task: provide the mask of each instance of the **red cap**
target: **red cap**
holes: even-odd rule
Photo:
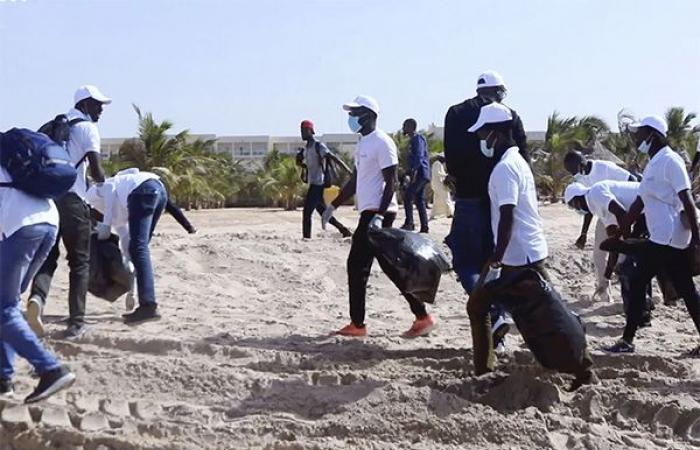
[[[303,120],[301,123],[301,128],[309,128],[313,130],[314,129],[314,125],[312,121],[308,120]]]

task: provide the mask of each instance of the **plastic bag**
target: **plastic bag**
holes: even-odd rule
[[[428,303],[434,303],[442,274],[451,270],[449,260],[437,245],[425,235],[392,228],[369,229],[368,238],[382,269],[403,295],[411,295],[418,300]]]
[[[117,235],[112,234],[109,239],[101,241],[97,239],[96,235],[92,235],[90,266],[90,276],[88,290],[91,294],[95,296],[111,302],[115,301],[130,290],[134,279],[133,273],[125,263],[119,245],[119,239]]]

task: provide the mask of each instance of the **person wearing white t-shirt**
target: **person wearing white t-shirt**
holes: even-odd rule
[[[44,347],[23,316],[19,308],[21,295],[27,288],[31,280],[49,253],[56,239],[59,219],[59,215],[52,200],[34,197],[12,187],[1,187],[0,192],[0,396],[13,394],[14,356],[19,356],[27,360],[34,368],[40,379],[37,388],[25,399],[26,403],[36,402],[70,386],[75,381],[75,375],[62,366],[55,357]],[[0,183],[13,181],[6,170],[0,167]]]
[[[67,116],[70,121],[81,120],[71,126],[67,150],[78,172],[78,176],[72,190],[55,201],[61,218],[58,233],[59,238],[34,279],[27,307],[27,314],[29,322],[36,333],[42,336],[45,332],[41,317],[43,309],[48,297],[51,284],[59,259],[59,239],[63,242],[66,249],[69,268],[69,292],[68,296],[69,310],[68,326],[63,337],[70,339],[78,338],[86,332],[85,319],[86,298],[89,280],[91,225],[90,211],[85,199],[87,188],[87,165],[94,182],[104,182],[104,172],[100,163],[100,135],[96,124],[102,113],[103,105],[111,103],[110,99],[100,92],[95,86],[86,85],[79,88],[74,95],[74,108],[69,111]]]
[[[660,270],[665,269],[675,288],[682,298],[699,334],[700,332],[700,296],[693,281],[691,262],[700,250],[700,233],[696,211],[690,190],[690,182],[683,159],[668,146],[666,121],[656,116],[650,116],[631,126],[638,149],[642,153],[648,153],[650,158],[644,170],[637,197],[620,225],[623,236],[629,236],[631,225],[644,213],[649,234],[649,242],[638,256],[632,280],[629,310],[622,339],[604,350],[614,353],[630,353],[635,351],[633,340],[642,321],[646,285]],[[700,356],[700,345],[689,352],[691,356]]]
[[[376,127],[379,108],[377,101],[368,96],[357,96],[354,101],[342,106],[349,113],[348,123],[351,130],[361,135],[355,154],[355,169],[349,182],[344,185],[339,195],[323,213],[322,224],[324,229],[338,207],[355,195],[357,207],[361,214],[359,223],[353,235],[351,248],[347,263],[351,323],[335,333],[340,335],[357,337],[366,336],[365,315],[366,289],[375,255],[368,238],[368,233],[371,228],[390,228],[395,220],[398,207],[395,193],[398,161],[397,147],[389,135]],[[410,338],[427,335],[434,327],[433,320],[426,310],[424,303],[409,294],[404,294],[416,319],[412,326],[403,336]]]
[[[587,187],[591,187],[595,184],[602,181],[638,181],[629,171],[609,161],[587,159],[583,154],[577,151],[571,151],[564,156],[564,168],[573,176],[575,181]],[[591,298],[598,298],[604,301],[612,301],[609,290],[609,279],[605,277],[606,259],[606,253],[599,248],[601,242],[607,238],[605,228],[602,222],[598,220],[595,228],[593,252],[593,259],[596,276],[596,287]],[[577,248],[583,249],[586,243],[588,230],[593,217],[592,214],[585,214],[583,220],[581,232],[575,243]]]

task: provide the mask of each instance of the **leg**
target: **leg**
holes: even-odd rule
[[[476,375],[480,375],[494,370],[495,365],[494,346],[491,331],[491,325],[489,315],[489,310],[492,302],[489,294],[484,288],[477,288],[469,297],[467,304],[467,311],[469,318],[472,336],[474,370]]]
[[[307,238],[307,239],[311,237],[312,221],[312,215],[315,208],[319,201],[318,196],[318,190],[316,185],[310,185],[306,195],[303,209],[302,228],[303,234],[303,238]]]
[[[129,251],[132,262],[135,268],[139,301],[140,307],[149,307],[155,309],[156,304],[152,264],[149,247],[150,233],[158,201],[158,196],[157,192],[140,191],[138,187],[128,196],[129,232],[130,239],[129,246]]]
[[[316,188],[317,193],[315,194],[316,198],[312,200],[313,206],[320,216],[323,214],[326,208],[323,197],[324,192],[325,188],[322,186],[312,186],[312,188]],[[341,223],[334,217],[329,220],[329,224],[333,226],[346,237],[351,235],[350,231]],[[311,219],[312,211],[309,216],[309,226],[310,228]]]
[[[680,250],[674,249],[669,251],[671,255],[667,260],[668,274],[672,281],[677,291],[683,299],[687,309],[695,325],[697,331],[700,333],[700,296],[693,281],[692,271],[691,273],[689,250]]]
[[[416,198],[416,194],[417,182],[410,182],[406,188],[404,195],[404,199],[405,219],[404,226],[408,228],[414,226],[413,213],[413,204]]]
[[[609,288],[609,280],[604,277],[608,253],[600,249],[600,245],[607,237],[606,229],[602,221],[598,220],[596,222],[595,229],[593,255],[594,266],[596,274],[596,296],[603,301],[610,301]]]
[[[428,182],[426,179],[421,179],[417,190],[415,198],[416,206],[418,210],[421,227],[421,231],[428,232],[428,218],[426,206],[425,201],[425,188]]]
[[[633,341],[637,330],[643,319],[646,302],[646,287],[658,270],[665,263],[660,259],[664,259],[663,248],[657,244],[649,243],[646,248],[636,259],[635,267],[630,276],[630,288],[627,309],[626,323],[622,339],[631,344]]]
[[[374,214],[370,212],[363,212],[360,219],[358,226],[353,236],[351,247],[347,262],[347,268],[349,288],[350,312],[350,316],[354,325],[360,327],[364,327],[366,295],[366,288],[374,258],[367,236],[367,231],[369,223]]]
[[[69,193],[62,200],[62,208],[60,209],[61,231],[64,244],[66,248],[68,262],[70,270],[69,281],[69,324],[84,325],[84,319],[89,278],[91,231],[91,225],[89,209],[86,203],[75,194]]]
[[[47,257],[34,278],[30,293],[30,297],[35,297],[39,299],[44,306],[47,300],[53,276],[55,272],[60,254],[60,249],[59,251],[61,234],[59,229],[56,240]]]
[[[0,243],[0,343],[0,378],[9,379],[13,374],[13,361],[15,353],[26,359],[40,375],[59,367],[59,363],[41,344],[36,335],[32,332],[19,309],[20,295],[25,290],[53,247],[56,235],[56,227],[47,224],[25,226]]]

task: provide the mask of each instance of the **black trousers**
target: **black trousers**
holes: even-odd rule
[[[351,247],[347,262],[347,267],[349,287],[350,315],[352,322],[357,326],[364,326],[367,283],[371,272],[371,268],[375,257],[375,253],[368,239],[369,224],[375,213],[371,211],[365,211],[361,213],[359,224],[353,235]],[[424,303],[409,295],[404,295],[409,304],[411,310],[417,318],[425,318],[427,314]],[[390,228],[396,217],[396,213],[386,213],[384,217],[383,228]],[[382,267],[382,270],[386,272],[388,268]]]
[[[623,339],[631,343],[634,338],[637,330],[643,318],[646,302],[646,288],[651,279],[664,269],[678,293],[683,299],[696,328],[700,334],[700,296],[694,284],[691,270],[689,249],[682,250],[667,246],[649,242],[637,258],[636,265],[630,277],[630,295],[626,324]]]
[[[323,200],[324,186],[311,184],[306,195],[303,210],[303,238],[311,238],[312,220],[312,216],[315,209],[321,216],[326,208]],[[330,219],[329,223],[342,232],[348,230],[334,217]]]
[[[56,271],[60,254],[59,247],[62,240],[66,249],[69,268],[69,324],[84,324],[84,319],[89,278],[90,258],[91,226],[89,206],[76,194],[71,192],[56,200],[56,205],[59,213],[60,221],[56,242],[34,279],[31,291],[31,296],[37,296],[45,303],[48,296],[53,276]]]

